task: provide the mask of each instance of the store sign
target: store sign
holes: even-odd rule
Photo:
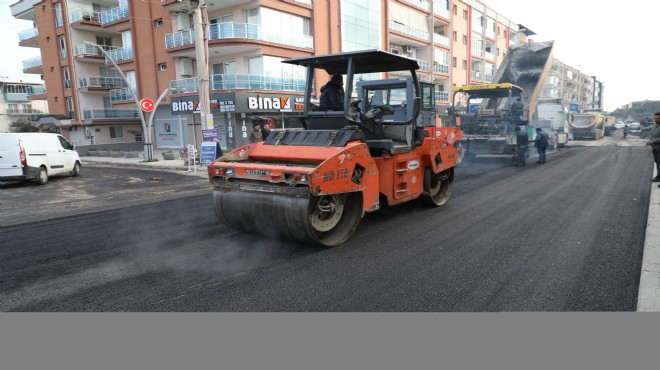
[[[257,113],[270,112],[301,112],[304,108],[304,98],[294,95],[265,94],[243,93],[236,93],[236,108],[237,112]]]
[[[189,97],[176,97],[171,99],[171,111],[172,115],[198,114],[200,111],[199,96],[191,96]],[[227,93],[225,94],[221,94],[213,95],[210,100],[210,113],[219,113],[236,112],[235,93]]]

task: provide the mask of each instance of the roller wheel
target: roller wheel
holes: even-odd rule
[[[346,193],[331,195],[315,196],[311,199],[309,213],[309,225],[314,235],[314,241],[327,246],[334,246],[343,243],[351,236],[358,226],[363,214],[361,193]]]
[[[445,204],[448,200],[451,194],[453,179],[453,169],[451,168],[436,174],[432,173],[429,168],[426,173],[427,181],[427,191],[423,198],[427,204],[434,206],[440,206]]]
[[[348,240],[358,226],[363,213],[362,202],[362,196],[360,192],[330,195],[302,197],[296,197],[264,192],[255,192],[214,190],[214,210],[221,223],[233,229],[253,233],[257,233],[276,238],[287,239],[294,239],[305,242],[315,243],[330,247],[340,244]]]

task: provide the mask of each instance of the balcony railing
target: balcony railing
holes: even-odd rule
[[[485,59],[491,61],[495,61],[495,54],[491,52],[486,51],[485,53],[484,51]]]
[[[449,74],[449,66],[444,64],[436,64],[438,63],[434,64],[434,72],[438,73]]]
[[[28,98],[34,95],[37,95],[46,94],[46,90],[44,86],[35,86],[32,88],[32,92],[28,93],[27,96]]]
[[[480,71],[471,71],[471,75],[472,79],[479,80],[483,79],[481,78],[482,75]]]
[[[221,23],[219,24],[213,24],[209,26],[209,40],[214,40],[234,38],[243,38],[301,47],[310,49],[313,48],[313,37],[304,35],[296,35],[288,33],[270,32],[263,30],[262,26],[254,24],[228,23]],[[192,45],[194,41],[193,31],[189,29],[166,35],[166,48],[169,49],[187,45]]]
[[[33,28],[19,33],[19,42],[27,40],[38,36],[38,30],[37,28]]]
[[[441,91],[436,91],[436,99],[440,101],[449,101],[449,92]]]
[[[429,71],[431,70],[429,62],[425,60],[415,59],[420,67],[421,70],[425,71]]]
[[[427,11],[430,9],[430,5],[428,1],[426,0],[405,0],[405,2],[413,5],[423,9]]]
[[[36,57],[32,58],[22,61],[23,68],[24,70],[40,66],[42,65],[42,61],[41,56]]]
[[[69,19],[70,23],[74,23],[82,21],[100,23],[101,16],[101,12],[98,12],[90,10],[84,10],[76,10],[72,11],[69,15]]]
[[[435,33],[433,35],[433,39],[434,43],[442,45],[449,47],[450,45],[450,39],[446,36]]]
[[[429,36],[428,31],[423,30],[414,28],[397,22],[390,19],[389,26],[390,29],[407,35],[415,37],[419,39],[428,40]]]
[[[441,17],[448,19],[450,19],[450,13],[449,9],[444,8],[442,3],[438,2],[439,1],[434,1],[433,8],[433,13]]]
[[[485,34],[486,32],[486,36],[490,38],[495,39],[496,35],[494,30],[491,28],[487,28]]]
[[[303,92],[305,88],[305,79],[295,79],[260,75],[238,74],[217,74],[210,76],[209,90],[216,90],[250,89],[259,90],[292,91]],[[190,78],[188,79],[175,80],[170,82],[170,90],[172,94],[179,94],[199,92],[199,83],[197,78]]]
[[[118,21],[129,17],[129,10],[128,5],[125,1],[121,2],[119,7],[111,9],[101,12],[99,16],[101,25],[104,25]]]
[[[111,102],[121,102],[132,101],[134,100],[133,95],[130,89],[128,88],[122,88],[124,89],[120,89],[110,90],[110,98]]]
[[[481,49],[477,47],[472,47],[472,56],[483,58],[484,58],[484,50]]]
[[[484,81],[491,82],[493,81],[493,75],[491,74],[485,74],[484,77]]]
[[[182,31],[166,35],[166,49],[174,48],[186,45],[193,45],[193,31],[190,29]]]
[[[117,77],[90,76],[89,76],[85,77],[79,77],[79,87],[82,88],[86,87],[101,88],[120,88],[127,87],[127,85],[123,78]]]
[[[295,32],[279,32],[267,30],[263,26],[256,24],[230,23],[221,23],[219,24],[213,24],[209,26],[209,40],[233,38],[243,38],[263,41],[286,45],[295,46],[309,49],[313,49],[313,36],[301,35]]]
[[[116,62],[128,60],[133,60],[133,51],[132,47],[125,47],[123,48],[115,48],[107,51],[110,58],[106,57],[106,63],[108,64],[112,63],[112,60]]]
[[[80,44],[75,46],[74,47],[74,56],[103,56],[103,53],[95,46],[91,44]],[[114,48],[110,47],[106,47],[106,50],[111,50]]]
[[[92,109],[90,110],[83,110],[83,119],[89,120],[90,119],[135,119],[139,118],[139,113],[137,109]]]
[[[7,110],[7,114],[14,115],[21,115],[36,114],[40,114],[45,113],[41,110],[35,109],[16,109],[8,108]]]

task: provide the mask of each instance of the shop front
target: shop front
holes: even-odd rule
[[[272,130],[290,129],[302,129],[303,127],[300,121],[304,108],[304,99],[301,95],[255,93],[247,92],[213,94],[210,98],[210,112],[213,116],[213,126],[217,129],[219,134],[218,141],[223,149],[233,149],[250,143],[250,134],[258,124],[262,129],[265,124]],[[198,96],[172,97],[172,115],[184,116],[191,122],[199,122],[199,107]],[[200,141],[202,137],[201,126],[193,125],[193,127],[200,127],[196,135]]]

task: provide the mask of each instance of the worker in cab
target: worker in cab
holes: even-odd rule
[[[344,102],[344,87],[342,75],[333,75],[330,81],[321,88],[321,93],[319,105],[319,110],[325,111],[329,110],[334,111],[344,111],[343,100]]]
[[[518,125],[522,124],[523,120],[524,108],[524,103],[522,102],[520,97],[518,97],[515,102],[514,101],[511,105],[511,112],[514,124]]]

